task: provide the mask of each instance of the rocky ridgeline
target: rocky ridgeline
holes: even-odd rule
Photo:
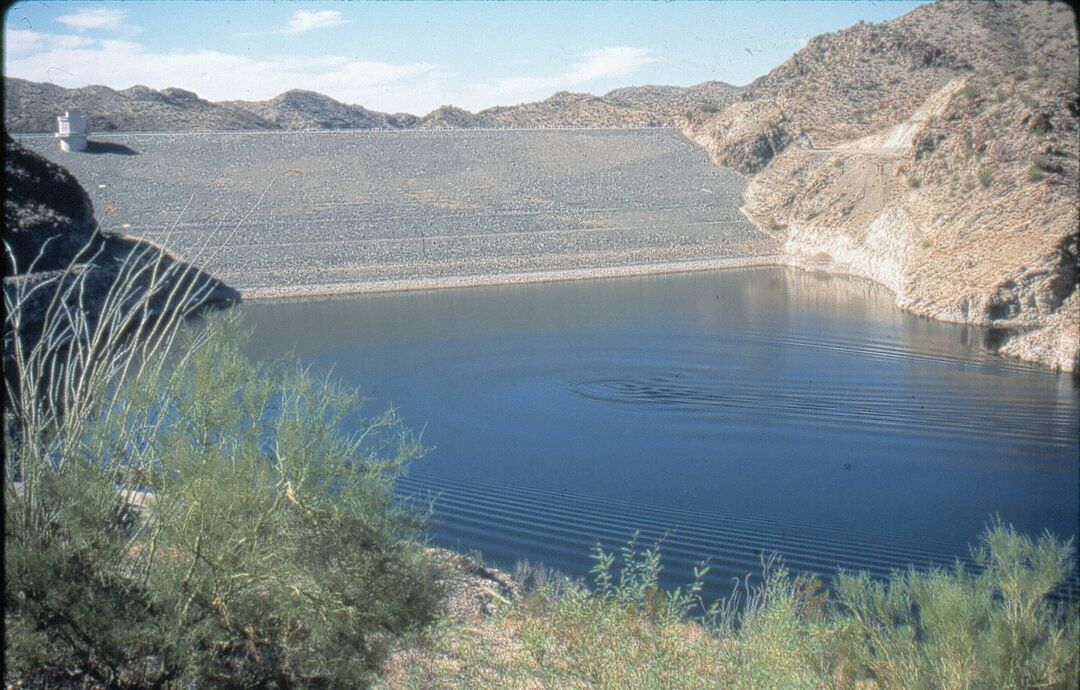
[[[875,26],[863,24],[815,39],[783,65],[748,87],[739,101],[712,116],[684,117],[679,124],[719,162],[754,176],[746,194],[744,211],[758,226],[781,241],[789,264],[867,276],[892,288],[901,307],[938,319],[1015,329],[1002,352],[1076,372],[1080,355],[1080,299],[1078,295],[1078,158],[1080,150],[1076,64],[1078,53],[1073,13],[1066,4],[945,2],[918,8],[904,17]]]
[[[223,108],[247,113],[271,125],[268,129],[358,129],[385,128],[395,129],[414,127],[420,118],[407,114],[392,115],[369,110],[360,106],[347,105],[316,92],[300,90],[291,90],[267,101],[227,101],[216,104]]]
[[[619,89],[601,97],[584,94],[561,92],[543,101],[491,108],[475,113],[448,104],[423,117],[406,113],[388,114],[340,102],[314,91],[292,90],[266,101],[236,101],[209,102],[186,90],[171,88],[157,91],[141,85],[118,91],[101,85],[73,89],[5,77],[5,121],[8,132],[49,132],[55,129],[55,115],[76,108],[90,115],[93,132],[354,129],[457,129],[461,128],[598,126],[629,127],[673,125],[675,117],[700,108],[713,109],[731,102],[739,89],[719,82],[707,82],[693,87],[666,87],[648,86]]]

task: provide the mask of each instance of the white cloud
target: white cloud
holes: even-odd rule
[[[647,49],[631,47],[610,47],[585,52],[582,56],[583,60],[573,65],[566,75],[574,84],[582,83],[598,79],[624,76],[632,73],[642,66],[656,61]]]
[[[36,81],[50,81],[69,88],[99,83],[118,89],[142,84],[158,89],[174,86],[190,90],[209,100],[264,100],[287,90],[299,88],[318,91],[341,101],[380,110],[403,110],[420,113],[427,113],[446,99],[447,71],[439,65],[425,62],[398,63],[356,60],[342,55],[300,56],[285,55],[261,59],[213,50],[165,52],[153,52],[136,42],[7,30],[9,46],[17,42],[22,52],[9,50],[5,58],[5,75]]]
[[[43,46],[44,38],[42,33],[28,30],[8,29],[5,32],[4,43],[7,54],[18,54],[31,52]]]
[[[99,7],[82,9],[75,12],[57,17],[57,21],[80,31],[91,29],[118,29],[122,27],[126,12],[121,10]]]
[[[285,30],[290,33],[298,33],[338,25],[346,22],[341,12],[336,10],[308,11],[301,10],[296,12],[290,19]]]
[[[580,54],[578,60],[562,72],[547,76],[522,76],[505,78],[482,83],[472,84],[469,88],[474,94],[487,100],[502,103],[518,102],[526,98],[541,98],[550,95],[553,91],[564,90],[600,80],[629,75],[643,66],[657,61],[648,49],[633,47],[617,46],[597,49]]]

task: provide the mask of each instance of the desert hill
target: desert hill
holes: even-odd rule
[[[428,129],[494,127],[613,126],[653,126],[674,124],[674,117],[702,108],[712,110],[732,102],[739,89],[720,82],[708,82],[692,87],[634,87],[615,90],[605,96],[560,92],[542,101],[490,108],[474,113],[447,104],[424,116],[402,113],[390,114],[344,103],[313,91],[291,90],[265,101],[207,101],[188,91],[172,88],[157,91],[141,85],[118,91],[101,85],[73,89],[8,77],[5,81],[5,124],[9,132],[49,132],[55,130],[55,115],[77,107],[89,116],[92,131],[173,131],[355,129]]]
[[[5,77],[5,125],[8,132],[51,132],[56,130],[56,116],[70,109],[78,109],[93,116],[90,123],[92,131],[163,131],[273,129],[273,125],[249,113],[224,107],[199,98],[192,92],[174,88],[157,91],[144,86],[136,86],[119,91],[103,86],[91,86],[74,89],[68,89],[48,83],[40,83]]]
[[[290,90],[268,101],[223,101],[217,105],[239,112],[245,112],[280,129],[344,129],[399,128],[413,126],[419,118],[406,114],[393,115],[369,110],[360,106],[348,105],[316,92],[301,90]]]
[[[978,2],[948,1],[920,7],[895,20],[877,25],[862,23],[838,32],[817,36],[789,60],[744,88],[737,106],[714,115],[688,118],[684,125],[695,134],[714,138],[711,151],[719,161],[746,172],[759,171],[770,157],[749,155],[751,150],[780,150],[795,140],[814,146],[826,146],[876,131],[909,117],[930,94],[959,76],[1001,74],[1024,67],[1055,75],[1063,82],[1077,70],[1072,12],[1066,4],[1036,0],[1029,2]]]
[[[1069,370],[1077,370],[1080,350],[1080,298],[1078,294],[1078,159],[1080,152],[1077,82],[1078,50],[1073,11],[1064,3],[996,3],[940,2],[879,25],[863,25],[817,37],[788,61],[746,88],[739,101],[713,115],[697,113],[679,120],[686,134],[705,147],[715,161],[755,175],[746,195],[744,210],[756,224],[782,241],[791,264],[871,277],[895,290],[899,306],[935,318],[1017,330],[1003,351]]]

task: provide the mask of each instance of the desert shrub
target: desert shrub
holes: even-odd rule
[[[765,559],[758,585],[748,579],[727,598],[704,608],[699,600],[704,569],[687,589],[664,593],[657,585],[661,562],[656,548],[639,551],[633,541],[617,555],[594,549],[593,586],[549,578],[481,629],[443,624],[427,662],[406,668],[390,687],[427,688],[511,687],[638,688],[819,688],[877,690],[1040,688],[1076,689],[1080,655],[1077,601],[1057,601],[1051,595],[1074,570],[1072,547],[1046,536],[1034,541],[997,522],[984,534],[975,554],[978,568],[899,572],[883,582],[862,574],[845,574],[831,593],[813,576],[791,576],[776,559]]]
[[[913,175],[908,177],[906,181],[909,187],[913,189],[918,189],[921,185],[921,177]]]
[[[521,638],[530,656],[533,673],[555,687],[626,688],[691,688],[716,687],[721,677],[716,641],[701,624],[689,621],[689,613],[697,603],[706,569],[698,569],[695,580],[687,588],[666,592],[659,587],[660,558],[657,546],[639,552],[633,539],[617,556],[594,548],[593,589],[579,585],[543,586],[533,594],[532,604],[517,609],[527,614],[516,618],[514,611],[508,616],[521,631]]]
[[[1049,596],[1071,574],[1072,547],[1046,535],[1034,541],[997,522],[984,535],[975,555],[982,572],[968,572],[959,563],[953,570],[909,571],[895,574],[888,583],[876,582],[865,574],[841,576],[837,586],[847,625],[848,646],[858,667],[884,688],[1076,688],[1079,643],[1075,603],[1055,604]]]
[[[989,170],[985,169],[980,171],[977,176],[979,183],[983,188],[988,188],[991,186],[993,179],[993,173]]]
[[[812,689],[822,687],[823,681],[831,675],[833,667],[839,664],[839,649],[836,645],[835,624],[824,618],[823,611],[814,605],[806,606],[809,600],[801,595],[802,589],[784,568],[766,575],[766,579],[739,617],[738,627],[730,630],[724,663],[729,680],[724,687],[750,689],[773,687]]]
[[[149,332],[157,338],[147,347],[147,332],[110,333],[115,321],[102,318],[91,325],[75,310],[54,311],[68,346],[54,350],[47,339],[13,359],[24,373],[17,405],[5,409],[5,614],[9,671],[28,678],[74,669],[89,682],[108,687],[268,686],[359,687],[371,681],[394,641],[431,620],[438,598],[419,540],[422,517],[394,499],[393,480],[424,449],[393,411],[364,418],[356,393],[295,367],[251,363],[244,355],[236,317],[218,315],[186,328],[175,318],[159,319]]]
[[[1061,173],[1063,170],[1061,163],[1050,157],[1045,155],[1037,155],[1032,158],[1032,162],[1029,171],[1029,180],[1031,177],[1031,171],[1037,171],[1045,176],[1048,173]]]
[[[714,103],[710,102],[705,103],[701,104],[700,109],[704,112],[710,114],[719,112],[720,109],[719,106]]]
[[[1040,181],[1046,177],[1046,175],[1042,168],[1037,163],[1033,163],[1027,170],[1027,179],[1032,182],[1036,182]]]

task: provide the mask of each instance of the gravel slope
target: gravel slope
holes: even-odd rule
[[[776,242],[751,226],[738,210],[746,183],[741,176],[710,164],[706,154],[673,129],[595,130],[344,132],[277,132],[101,135],[98,153],[62,154],[50,137],[22,136],[20,142],[69,168],[91,195],[100,227],[151,240],[202,266],[247,297],[312,294],[644,273],[742,264],[776,252]]]

